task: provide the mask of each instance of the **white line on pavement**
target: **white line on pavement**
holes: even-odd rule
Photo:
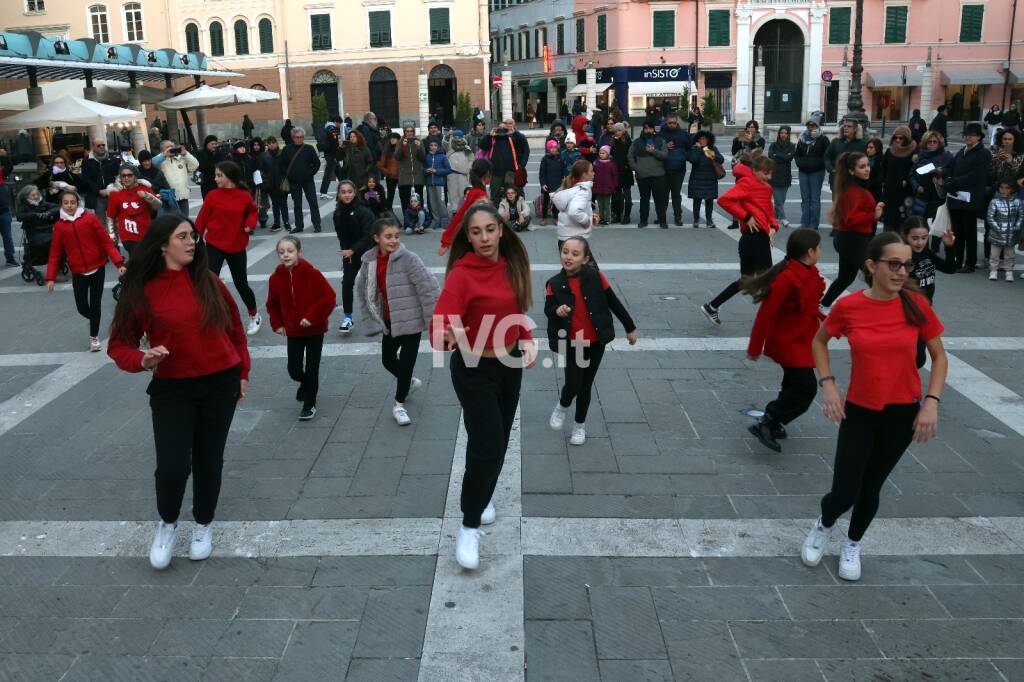
[[[986,374],[978,370],[951,353],[947,353],[949,368],[946,384],[964,396],[997,419],[1019,434],[1024,436],[1024,398]]]
[[[104,358],[93,355],[79,362],[64,364],[34,382],[12,397],[0,403],[0,437],[105,365]]]

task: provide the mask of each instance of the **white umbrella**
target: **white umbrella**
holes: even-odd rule
[[[144,114],[139,111],[111,106],[72,96],[67,96],[0,120],[0,129],[18,129],[23,128],[103,126],[107,124],[144,119]]]
[[[84,97],[85,79],[52,81],[40,83],[43,93],[43,101],[48,102],[66,96]],[[94,80],[99,102],[112,105],[127,105],[129,84],[119,81]],[[22,89],[0,95],[0,111],[25,111],[29,109],[27,90]],[[151,87],[139,86],[142,104],[154,104],[165,98],[164,91]]]
[[[203,85],[193,90],[171,98],[158,103],[157,107],[166,110],[175,110],[220,107],[277,100],[281,97],[278,93],[237,87],[231,85],[215,88],[207,85]]]

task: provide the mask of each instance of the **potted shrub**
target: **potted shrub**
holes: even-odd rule
[[[704,118],[706,124],[710,126],[711,132],[717,136],[724,134],[725,130],[722,115],[718,108],[716,100],[711,93],[706,93],[703,99],[702,110]]]
[[[472,124],[473,108],[469,92],[459,92],[457,96],[456,117],[456,127],[461,128],[467,135],[472,129]]]

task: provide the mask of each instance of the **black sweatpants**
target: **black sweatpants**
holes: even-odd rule
[[[189,379],[153,379],[147,389],[150,399],[157,462],[155,478],[158,513],[165,523],[174,524],[178,519],[185,488],[191,472],[193,480],[193,517],[196,523],[208,524],[213,520],[220,492],[224,450],[240,391],[240,367],[236,367],[216,373]]]
[[[744,232],[739,239],[738,247],[741,276],[753,275],[772,268],[771,241],[766,231]],[[711,307],[717,309],[739,292],[740,280],[736,280],[723,289],[710,303]]]
[[[595,342],[582,346],[569,343],[565,359],[565,380],[560,398],[560,405],[564,408],[569,407],[573,400],[576,399],[575,416],[575,423],[580,424],[585,424],[592,396],[592,389],[605,349],[605,343]]]
[[[397,386],[394,400],[399,403],[404,403],[408,395],[422,334],[420,333],[397,336],[392,336],[390,332],[390,324],[388,324],[388,332],[382,335],[381,354],[382,363],[386,370],[397,378]]]
[[[339,167],[339,163],[333,154],[325,154],[324,172],[320,187],[320,194],[326,194],[330,186],[330,184],[336,177]]]
[[[974,211],[951,209],[949,211],[952,228],[955,238],[953,250],[957,267],[976,267],[977,261],[977,215]]]
[[[712,216],[714,199],[704,199],[694,198],[692,201],[692,209],[694,226],[699,223],[701,204],[703,201],[705,208],[706,223],[714,225]]]
[[[665,176],[667,185],[667,191],[671,200],[674,220],[677,222],[682,222],[682,186],[685,173],[685,168],[681,171],[667,171]]]
[[[105,268],[101,267],[90,275],[72,274],[72,285],[76,307],[80,315],[89,321],[89,337],[98,337],[101,318],[101,306],[105,275]]]
[[[480,358],[476,367],[468,367],[459,350],[452,355],[451,366],[452,383],[463,410],[463,419],[468,437],[465,470],[460,500],[464,527],[478,529],[482,512],[490,501],[502,469],[519,399],[523,368],[510,368],[495,358]]]
[[[834,245],[839,257],[838,272],[836,277],[825,294],[821,302],[822,306],[828,307],[853,283],[864,264],[867,245],[873,237],[873,234],[845,232],[836,232],[834,239]]]
[[[319,369],[324,339],[323,334],[308,336],[287,336],[287,368],[290,378],[300,384],[296,397],[303,402],[303,407],[308,408],[316,405],[319,383]]]
[[[913,437],[913,423],[919,409],[918,403],[886,405],[882,410],[873,410],[861,407],[847,401],[845,405],[845,419],[840,423],[831,491],[821,499],[821,517],[823,526],[832,527],[838,518],[853,506],[848,536],[852,541],[860,541],[877,512],[880,492],[887,478],[902,456]]]
[[[291,226],[287,206],[288,193],[277,191],[271,191],[270,196],[273,217],[272,227],[281,227],[282,224]]]
[[[256,315],[257,309],[255,295],[248,283],[247,276],[247,254],[245,250],[231,254],[226,253],[214,246],[206,244],[209,266],[212,272],[219,277],[224,263],[226,260],[234,284],[250,316]]]
[[[776,399],[769,403],[765,409],[766,415],[774,421],[784,425],[789,423],[805,413],[813,402],[817,391],[817,385],[813,368],[803,367],[783,367],[783,377],[779,394]]]
[[[643,178],[637,177],[637,182],[639,193],[639,200],[640,222],[648,222],[650,207],[650,201],[653,195],[656,217],[659,223],[666,222],[668,195],[666,180],[663,175]]]
[[[351,317],[353,311],[354,295],[354,284],[361,267],[361,258],[354,255],[349,259],[342,259],[342,271],[343,275],[342,288],[342,305],[345,317]]]

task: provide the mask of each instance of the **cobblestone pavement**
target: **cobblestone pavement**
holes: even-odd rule
[[[719,229],[598,229],[593,240],[595,256],[638,323],[642,342],[631,349],[621,339],[605,357],[583,447],[574,447],[546,424],[562,376],[542,363],[526,372],[521,404],[479,572],[464,574],[452,560],[465,437],[448,373],[423,347],[417,369],[425,388],[407,402],[413,425],[399,428],[389,414],[392,381],[379,365],[377,340],[360,333],[327,339],[317,419],[299,424],[281,340],[266,329],[252,339],[252,387],[232,426],[212,559],[190,563],[183,548],[191,527],[187,496],[176,556],[168,571],[153,572],[146,557],[154,522],[153,453],[144,377],[122,374],[100,354],[85,353],[86,330],[66,289],[50,295],[0,270],[0,535],[0,680],[610,680],[781,680],[1024,680],[1024,374],[1020,312],[1024,283],[989,282],[984,275],[940,275],[936,300],[952,362],[938,439],[909,449],[884,489],[879,518],[864,540],[864,577],[855,585],[838,580],[833,550],[816,570],[801,565],[797,550],[830,481],[836,430],[815,407],[791,426],[782,454],[771,454],[746,434],[749,414],[774,396],[782,372],[771,363],[745,360],[746,337],[755,308],[739,297],[722,308],[722,327],[711,328],[696,307],[736,276],[736,236],[718,214]],[[537,322],[544,282],[558,266],[551,227],[523,234],[533,259]],[[250,269],[259,301],[275,261],[272,236],[258,233],[250,248]],[[306,257],[329,274],[339,270],[333,234],[304,234]],[[403,239],[440,273],[436,235]],[[835,255],[826,242],[823,273],[834,273]],[[847,376],[848,355],[837,349],[837,374]]]

